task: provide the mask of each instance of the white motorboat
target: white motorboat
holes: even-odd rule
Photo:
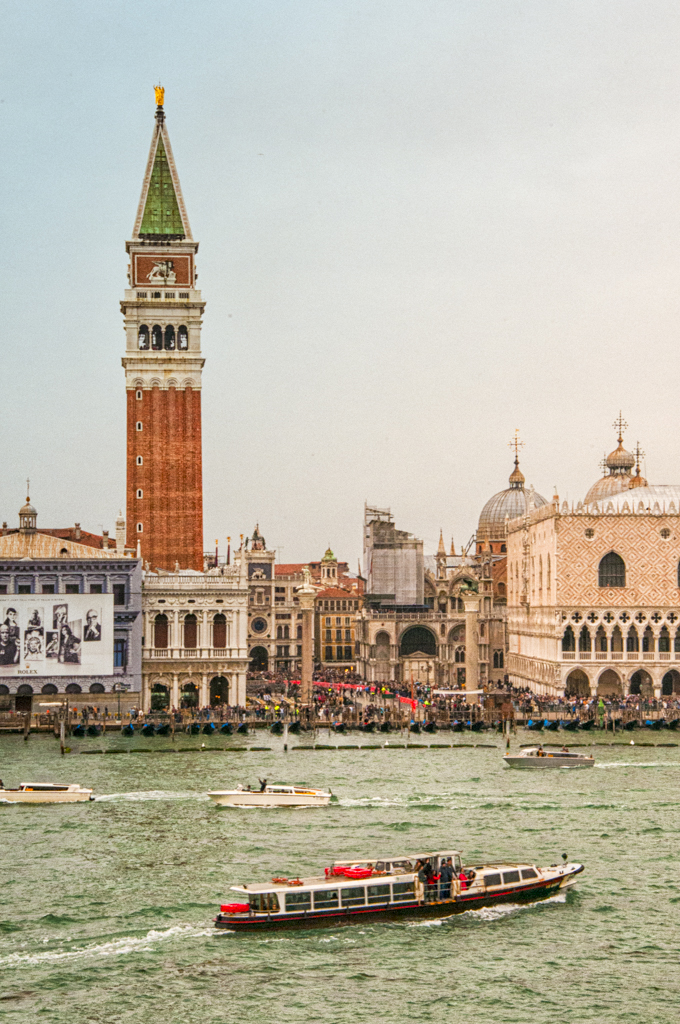
[[[505,754],[503,759],[508,767],[525,769],[530,768],[544,769],[549,768],[586,768],[593,767],[595,762],[591,755],[571,752],[566,748],[559,750],[545,750],[542,746],[526,747],[518,755]]]
[[[21,783],[17,789],[10,789],[0,788],[0,802],[35,804],[84,802],[94,800],[93,790],[82,787],[78,784],[25,783]]]
[[[245,788],[239,785],[235,790],[211,791],[207,794],[216,805],[249,808],[324,806],[329,804],[332,796],[331,792],[306,787],[287,785],[265,785],[258,789]]]

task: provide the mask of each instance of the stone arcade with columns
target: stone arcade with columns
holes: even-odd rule
[[[594,502],[570,507],[557,501],[538,509],[529,508],[524,516],[510,522],[508,528],[508,666],[512,684],[547,694],[584,696],[637,694],[655,696],[680,694],[680,486],[631,486]]]
[[[143,588],[144,640],[142,664],[143,708],[157,710],[167,707],[246,706],[248,590],[245,557],[241,552],[233,566],[220,566],[203,573],[191,570],[144,572]]]

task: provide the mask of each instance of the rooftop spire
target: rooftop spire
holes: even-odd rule
[[[437,553],[438,556],[446,556],[446,551],[443,539],[443,531],[444,530],[440,529],[440,535],[438,548]]]
[[[622,413],[620,410],[619,416],[615,422],[614,421],[613,427],[617,430],[618,434],[618,442],[620,446],[623,441],[623,432],[627,429],[628,425],[626,421],[622,418]]]
[[[192,239],[191,231],[165,122],[164,105],[164,88],[158,84],[155,88],[156,106],[154,130],[133,234],[133,238],[161,241]]]
[[[524,442],[519,439],[519,430],[517,427],[513,439],[508,443],[508,447],[514,449],[515,454],[514,465],[514,469],[509,478],[509,482],[512,488],[519,489],[523,488],[526,479],[519,468],[519,452],[520,448],[524,447]]]

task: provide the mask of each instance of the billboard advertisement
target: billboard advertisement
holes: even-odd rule
[[[0,595],[0,676],[84,676],[113,674],[113,594],[92,594],[38,595]]]

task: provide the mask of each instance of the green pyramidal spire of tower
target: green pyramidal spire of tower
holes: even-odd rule
[[[162,136],[159,133],[157,146],[139,235],[186,237]]]

